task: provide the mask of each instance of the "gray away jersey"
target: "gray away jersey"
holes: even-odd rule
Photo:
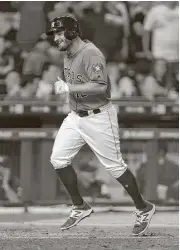
[[[89,110],[98,108],[106,104],[110,101],[110,83],[107,71],[105,59],[103,55],[99,49],[91,42],[87,41],[85,45],[78,51],[74,55],[65,57],[64,62],[64,73],[66,81],[71,84],[81,84],[89,82],[94,82],[107,85],[107,91],[103,94],[99,94],[87,95],[79,93],[70,93],[69,96],[70,109],[75,111],[82,110]]]

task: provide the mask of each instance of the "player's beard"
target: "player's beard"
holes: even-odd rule
[[[66,39],[61,42],[59,41],[56,42],[59,50],[62,51],[67,51],[68,48],[71,42],[70,40]]]

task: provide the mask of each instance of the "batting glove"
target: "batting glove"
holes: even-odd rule
[[[69,88],[68,83],[64,82],[63,80],[58,77],[58,82],[57,80],[54,84],[55,94],[61,94],[68,93],[69,92]]]

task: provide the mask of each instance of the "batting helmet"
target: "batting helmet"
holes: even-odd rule
[[[74,17],[70,16],[60,16],[62,17],[57,17],[52,20],[51,25],[51,29],[45,33],[48,35],[53,35],[58,32],[64,31],[64,35],[66,39],[71,40],[77,37],[77,36],[81,36],[81,34],[79,24],[77,20]]]

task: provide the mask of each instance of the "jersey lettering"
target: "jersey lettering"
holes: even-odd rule
[[[89,95],[78,93],[76,95],[77,98],[83,98],[88,96]]]
[[[77,81],[78,83],[82,83],[83,81],[82,80],[83,76],[81,74],[77,74]]]
[[[77,83],[82,83],[83,81],[83,75],[79,74],[76,75],[74,71],[70,71],[70,69],[68,68],[64,68],[64,73],[66,78],[68,78],[68,80],[75,81],[77,81]]]

